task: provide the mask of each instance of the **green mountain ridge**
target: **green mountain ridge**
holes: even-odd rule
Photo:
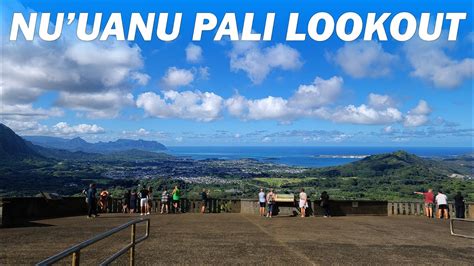
[[[41,158],[41,155],[32,148],[30,144],[29,144],[12,130],[8,127],[0,123],[0,155],[2,159],[7,160],[14,160],[30,158]]]
[[[383,154],[372,155],[358,161],[343,165],[309,170],[308,173],[317,176],[342,177],[351,177],[355,176],[372,177],[395,176],[413,179],[422,179],[427,177],[434,178],[445,178],[449,175],[454,174],[467,175],[471,174],[465,170],[441,160],[435,160],[422,158],[401,150],[396,152]]]
[[[140,140],[120,139],[115,141],[91,143],[79,137],[68,139],[56,137],[44,136],[25,136],[24,139],[33,143],[33,144],[47,148],[51,148],[76,152],[97,153],[104,154],[134,149],[153,152],[156,151],[162,151],[167,149],[164,145],[159,142],[139,139]]]

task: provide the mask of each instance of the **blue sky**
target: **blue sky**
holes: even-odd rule
[[[65,1],[52,0],[48,1],[2,1],[2,59],[0,120],[22,135],[48,135],[69,138],[79,136],[91,141],[112,140],[119,138],[137,138],[157,140],[167,145],[241,145],[380,146],[472,146],[473,126],[473,64],[472,1],[465,0],[447,3],[443,1],[308,1],[256,1],[143,1],[133,0],[99,1],[95,0]],[[416,15],[422,12],[467,12],[468,19],[461,22],[457,42],[445,41],[449,24],[443,23],[443,35],[438,41],[426,42],[414,38],[406,42],[373,40],[344,42],[334,36],[325,42],[306,41],[294,42],[284,40],[290,12],[300,12],[299,32],[305,32],[310,16],[323,10],[336,18],[345,12],[357,12],[364,20],[368,12],[410,12]],[[111,40],[86,42],[78,41],[70,31],[65,30],[60,40],[52,42],[18,40],[14,42],[8,39],[13,12],[90,13],[103,12],[105,20],[111,12],[121,12],[126,26],[131,12],[183,13],[180,34],[176,41],[164,42],[154,39],[148,42],[138,38],[133,42]],[[277,13],[272,41],[251,42],[213,41],[215,31],[204,33],[202,41],[192,42],[195,12],[212,12],[221,20],[225,12],[236,12],[240,33],[245,12],[255,12],[254,32],[262,32],[266,13]]]

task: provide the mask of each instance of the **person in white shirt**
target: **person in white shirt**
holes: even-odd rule
[[[259,203],[259,212],[260,216],[265,216],[265,212],[266,198],[265,193],[263,188],[260,188],[260,192],[258,193]]]
[[[440,189],[435,199],[436,201],[438,211],[437,214],[437,215],[440,220],[442,216],[446,219],[450,218],[449,217],[448,204],[447,200],[448,200],[447,196],[445,194],[444,195]]]
[[[303,218],[307,216],[306,215],[305,211],[308,206],[307,199],[307,195],[304,191],[304,188],[301,188],[301,191],[299,195],[299,205],[301,213],[301,217]]]

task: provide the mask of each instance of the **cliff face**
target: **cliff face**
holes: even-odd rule
[[[29,158],[41,157],[35,150],[31,148],[25,140],[19,136],[12,130],[8,127],[0,123],[0,155],[3,160],[13,160]]]

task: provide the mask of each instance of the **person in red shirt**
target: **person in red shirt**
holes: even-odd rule
[[[424,196],[424,200],[425,214],[428,218],[433,218],[433,214],[434,198],[433,190],[431,188],[427,190],[429,191],[427,192],[413,192],[416,194],[422,195]]]

